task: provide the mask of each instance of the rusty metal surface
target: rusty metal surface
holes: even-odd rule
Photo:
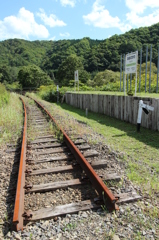
[[[24,204],[24,194],[25,188],[24,190],[25,182],[25,177],[26,159],[26,149],[27,131],[27,121],[26,108],[24,102],[22,98],[19,99],[21,99],[23,103],[24,113],[24,120],[23,137],[22,142],[20,159],[19,168],[17,185],[15,201],[14,211],[13,216],[13,220],[14,228],[16,231],[24,229],[23,228],[23,222]]]
[[[54,122],[59,129],[63,135],[64,140],[67,145],[70,149],[72,153],[76,158],[76,159],[79,163],[89,178],[92,184],[98,193],[99,195],[103,200],[107,208],[108,207],[110,209],[119,209],[117,205],[116,206],[116,201],[118,200],[107,187],[102,180],[96,173],[92,167],[89,163],[81,153],[72,141],[67,135],[64,130],[60,127],[56,121],[45,107],[42,106],[39,102],[34,99],[33,99],[49,116]]]

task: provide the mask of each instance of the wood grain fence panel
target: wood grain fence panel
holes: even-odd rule
[[[157,125],[156,123],[158,132],[159,130],[159,98],[157,101],[157,110],[156,108],[157,116]]]
[[[107,115],[108,115],[108,95],[104,95],[104,114]]]
[[[137,117],[138,113],[139,101],[140,100],[142,99],[144,103],[150,105],[154,107],[154,111],[152,113],[151,110],[147,116],[143,111],[142,115],[142,119],[141,126],[154,130],[158,130],[159,132],[159,99],[145,98],[138,97],[122,96],[100,95],[85,94],[67,93],[65,97],[66,103],[68,104],[85,110],[87,107],[89,111],[102,113],[103,114],[117,118],[135,124],[137,123]]]
[[[98,111],[100,114],[104,114],[104,95],[98,95]]]

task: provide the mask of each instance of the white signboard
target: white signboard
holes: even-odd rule
[[[134,73],[138,72],[137,71],[137,65],[138,55],[138,51],[131,53],[126,55],[125,66],[125,74]]]
[[[78,81],[78,70],[76,70],[75,73],[75,81]]]

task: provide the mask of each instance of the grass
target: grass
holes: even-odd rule
[[[9,92],[7,92],[5,86],[4,85],[0,83],[0,108],[4,106],[9,102],[10,96]]]
[[[99,138],[93,139],[92,130],[90,130],[90,135],[93,140],[93,143],[97,143],[101,142],[109,147],[110,151],[115,151],[117,154],[118,160],[123,166],[129,179],[136,185],[137,189],[141,189],[143,196],[148,197],[150,201],[150,206],[146,206],[143,202],[139,203],[143,212],[153,219],[158,217],[158,208],[159,198],[157,194],[159,191],[159,173],[158,175],[159,167],[159,132],[152,131],[148,129],[141,127],[140,132],[141,133],[137,133],[136,126],[126,122],[113,118],[107,116],[102,114],[93,113],[89,112],[87,118],[85,111],[80,109],[75,108],[66,104],[55,104],[47,103],[47,107],[50,112],[53,116],[57,115],[62,117],[63,124],[65,127],[69,124],[73,130],[79,134],[83,135],[84,131],[88,131],[87,136],[89,135],[89,129],[92,129],[100,134]],[[86,128],[83,127],[79,129],[79,126],[76,126],[76,122],[72,119],[75,119],[80,122],[84,123],[88,127]],[[68,115],[73,116],[71,121]],[[138,218],[138,222],[142,221]],[[143,239],[139,237],[135,239]],[[42,102],[45,104],[47,102]]]
[[[22,103],[18,95],[14,93],[10,93],[10,97],[8,103],[0,107],[0,146],[11,141],[14,143],[16,143],[21,134],[22,127],[23,123],[23,116]]]
[[[94,94],[107,95],[111,95],[124,96],[124,92],[106,91],[79,91],[81,92],[77,92],[75,93],[86,94]],[[141,97],[146,97],[155,98],[159,98],[159,93],[150,93],[146,92],[145,94],[144,92],[138,93],[137,91],[136,96]]]
[[[108,145],[112,150],[117,152],[118,156],[123,164],[125,164],[128,178],[132,181],[138,185],[142,186],[143,190],[149,194],[156,194],[159,190],[159,152],[159,132],[152,131],[148,129],[142,128],[141,129],[139,134],[136,130],[136,126],[102,114],[98,114],[89,112],[87,118],[85,115],[85,111],[80,109],[75,108],[71,106],[64,104],[61,105],[53,104],[54,112],[61,111],[62,113],[63,109],[65,113],[71,115],[79,121],[84,122],[88,126],[89,126],[95,131],[104,136],[104,143]],[[72,123],[73,128],[75,128],[75,124]],[[67,118],[63,121],[67,122]],[[99,141],[95,139],[94,141]]]

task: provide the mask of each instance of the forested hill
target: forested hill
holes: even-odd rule
[[[152,61],[157,65],[157,61],[159,38],[159,23],[150,27],[146,27],[133,30],[121,35],[115,35],[107,39],[103,40],[93,40],[87,37],[82,39],[74,40],[45,41],[28,41],[17,39],[11,39],[0,42],[0,74],[2,74],[2,66],[9,67],[11,72],[14,68],[14,71],[18,71],[19,67],[31,65],[35,65],[41,68],[45,72],[53,79],[55,75],[56,79],[62,77],[59,72],[60,67],[63,63],[63,67],[67,67],[65,65],[66,60],[70,55],[75,57],[73,58],[81,62],[75,66],[82,69],[85,77],[88,73],[92,74],[92,78],[98,72],[107,69],[115,71],[120,71],[120,55],[123,54],[141,49],[142,46],[143,50],[143,56],[142,62],[145,62],[146,54],[146,46],[152,44],[153,50],[153,56]],[[1,77],[0,80],[2,82]]]

